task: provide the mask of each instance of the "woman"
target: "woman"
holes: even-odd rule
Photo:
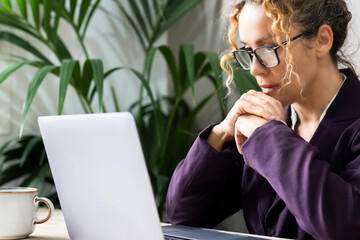
[[[243,47],[222,58],[223,63],[233,56],[241,67],[249,70],[256,79],[263,92],[250,91],[241,97],[221,123],[212,125],[201,132],[184,160],[180,162],[173,175],[167,195],[167,212],[170,223],[206,227],[213,227],[240,209],[244,209],[244,217],[250,233],[300,239],[360,239],[360,84],[351,65],[342,56],[340,51],[347,34],[347,26],[351,16],[344,0],[320,0],[316,1],[296,0],[242,0],[235,3],[230,17],[229,42],[237,49],[234,39],[235,32],[239,32]],[[338,71],[338,63],[346,64],[347,69]]]

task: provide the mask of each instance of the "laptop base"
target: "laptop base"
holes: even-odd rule
[[[179,225],[169,225],[165,226],[161,226],[166,240],[258,240],[263,238],[258,238],[250,236],[242,236],[234,234],[223,232],[219,232],[214,230],[198,228]]]

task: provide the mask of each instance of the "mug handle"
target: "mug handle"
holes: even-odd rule
[[[37,202],[41,202],[45,203],[48,209],[48,214],[44,219],[40,219],[36,218],[34,221],[34,224],[40,224],[45,222],[50,219],[51,216],[54,210],[54,206],[52,202],[47,198],[41,197],[36,196],[34,199],[35,203]]]

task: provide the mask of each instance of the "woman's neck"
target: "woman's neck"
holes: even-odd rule
[[[315,78],[309,87],[308,85],[308,89],[304,89],[304,91],[302,95],[297,102],[292,104],[297,114],[298,118],[298,124],[318,124],[321,116],[328,105],[338,91],[340,87],[344,80],[341,73],[335,67],[330,69],[328,68],[322,70],[320,69],[316,79]]]

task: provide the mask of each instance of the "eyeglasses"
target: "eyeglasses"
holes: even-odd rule
[[[244,47],[232,52],[233,55],[239,65],[245,70],[250,70],[254,55],[260,63],[262,65],[267,68],[271,68],[275,67],[279,65],[280,61],[277,51],[277,49],[281,47],[278,45],[274,46],[261,46],[253,50]],[[303,32],[302,34],[297,35],[289,40],[282,43],[282,45],[286,45],[287,44],[291,41],[293,41],[303,36]]]

